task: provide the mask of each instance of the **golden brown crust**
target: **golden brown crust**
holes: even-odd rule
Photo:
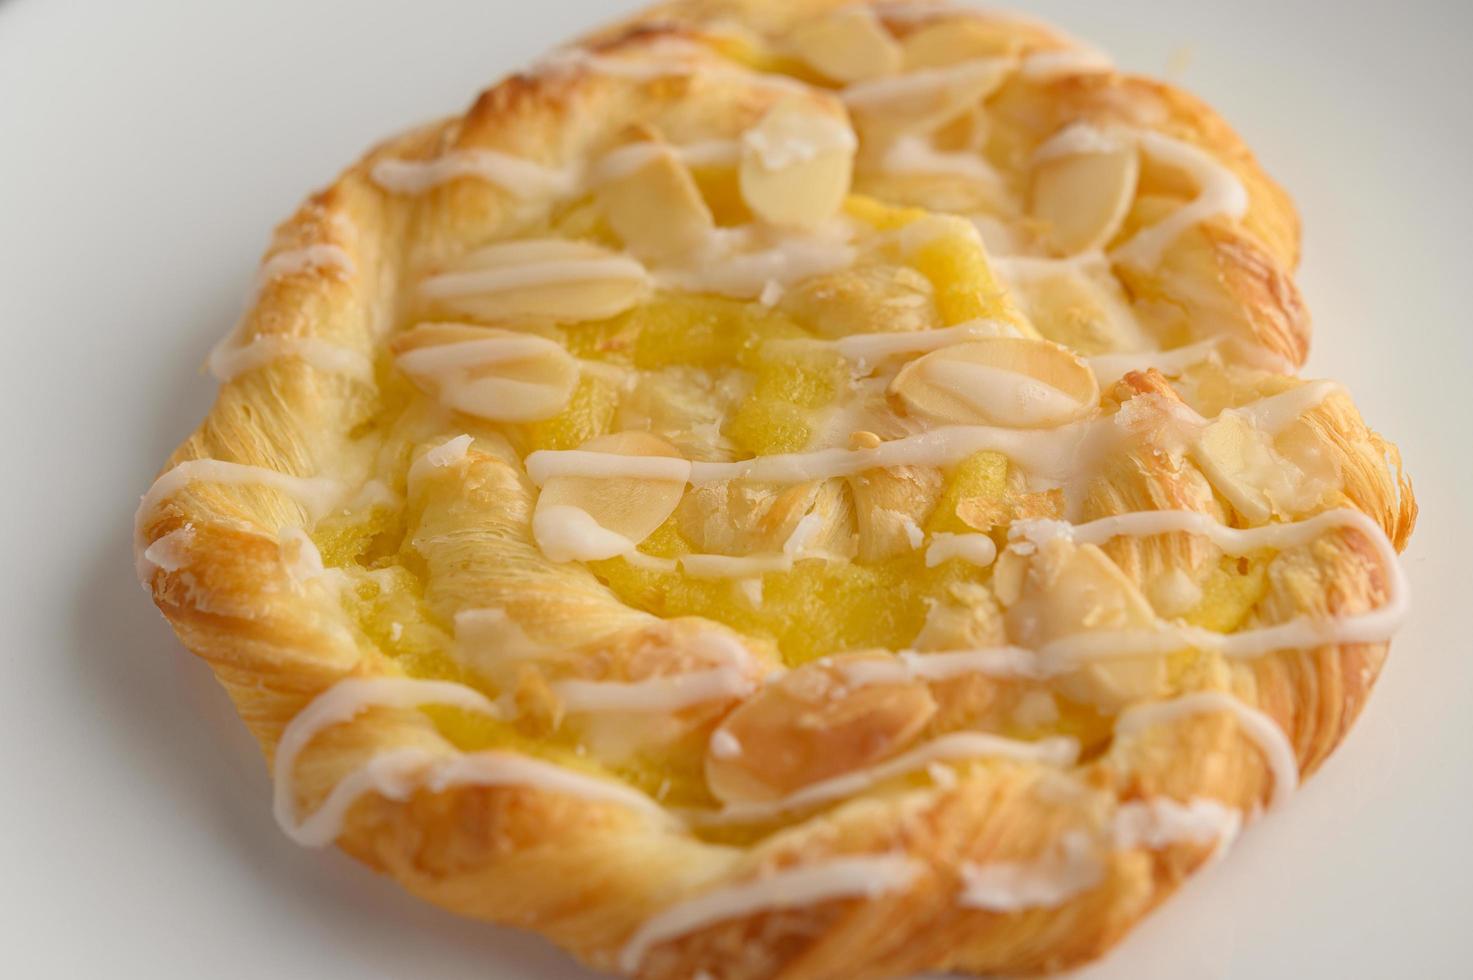
[[[832,856],[906,854],[924,870],[905,888],[865,901],[823,901],[718,920],[654,946],[638,966],[640,977],[880,978],[929,969],[1018,974],[1059,970],[1099,955],[1213,854],[1213,844],[1188,841],[1112,851],[1097,885],[1044,907],[1001,913],[959,904],[962,866],[1034,861],[1055,853],[1070,833],[1105,836],[1121,807],[1132,801],[1209,799],[1245,813],[1258,809],[1276,789],[1268,760],[1229,714],[1201,713],[1088,747],[1086,761],[1068,775],[1033,762],[999,762],[971,769],[954,785],[859,798],[734,843],[717,843],[625,808],[520,785],[420,789],[401,801],[370,793],[351,808],[338,845],[425,899],[472,917],[538,930],[598,969],[618,970],[618,952],[643,922],[675,902],[783,868],[821,865]],[[267,283],[238,334],[243,340],[272,336],[325,340],[377,363],[373,383],[286,359],[226,383],[208,418],[168,461],[225,460],[307,478],[330,473],[353,485],[379,469],[352,436],[402,405],[380,339],[404,314],[405,283],[481,242],[540,227],[546,217],[489,182],[457,179],[410,198],[384,192],[369,175],[380,160],[429,160],[450,152],[490,148],[554,167],[607,150],[631,121],[657,120],[674,141],[697,120],[726,119],[738,133],[779,96],[738,79],[685,77],[638,85],[577,69],[514,76],[484,93],[464,115],[382,144],[279,228],[271,252],[330,243],[351,257],[351,277],[320,268]],[[310,522],[294,497],[267,486],[194,481],[141,516],[142,547],[187,528],[166,568],[149,568],[145,583],[186,646],[210,664],[269,758],[290,720],[341,679],[401,673],[326,593],[294,580],[280,531]],[[1260,353],[1297,368],[1307,355],[1310,320],[1291,276],[1299,255],[1299,223],[1291,203],[1222,120],[1196,99],[1163,84],[1108,72],[1003,90],[996,115],[1026,153],[1070,121],[1142,126],[1202,148],[1243,182],[1250,202],[1242,221],[1213,219],[1177,255],[1153,270],[1118,270],[1133,299],[1159,295],[1190,323],[1213,322]],[[1384,642],[1285,651],[1247,662],[1206,655],[1183,668],[1178,690],[1229,690],[1283,728],[1306,775],[1336,747],[1363,705],[1387,651]],[[1358,534],[1334,534],[1271,565],[1264,594],[1247,615],[1249,625],[1373,610],[1390,599],[1391,585],[1370,543]],[[1399,549],[1412,531],[1417,507],[1393,447],[1366,427],[1348,398],[1335,396],[1307,413],[1305,424],[1337,460],[1343,483],[1335,501],[1372,516]],[[380,707],[326,731],[304,751],[287,791],[309,812],[349,773],[384,750],[412,747],[447,756],[456,749],[427,713]],[[663,5],[590,39],[603,49],[637,48],[656,37],[723,37],[730,22],[771,38],[842,1],[687,0]],[[1192,509],[1221,518],[1224,506],[1202,479],[1142,450],[1090,491],[1086,519],[1147,509]],[[977,678],[933,683],[917,698],[940,705],[928,733],[1027,696],[1029,684]],[[1182,534],[1112,542],[1108,554],[1137,586],[1162,569],[1195,567],[1218,558]],[[498,522],[526,521],[533,493],[510,449],[473,452],[469,491],[504,502]],[[606,601],[587,572],[549,571],[523,602],[559,590],[559,616]],[[1117,399],[1181,397],[1158,373],[1138,372],[1121,381]],[[421,524],[464,520],[431,480]],[[1023,44],[1064,44],[1035,26],[1015,25]],[[536,555],[524,532],[487,553]],[[504,589],[494,566],[465,588]],[[901,16],[893,30],[913,31],[922,20]],[[426,596],[451,609],[455,596]]]

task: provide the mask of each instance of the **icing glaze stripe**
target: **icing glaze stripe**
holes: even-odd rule
[[[245,345],[221,344],[212,350],[206,363],[214,378],[223,383],[282,360],[299,360],[326,374],[338,374],[369,385],[374,381],[373,360],[360,352],[315,338],[260,335]]]
[[[314,521],[325,516],[341,497],[345,488],[334,479],[298,477],[257,466],[210,459],[197,459],[182,462],[162,474],[142,497],[135,518],[134,546],[139,578],[146,584],[153,565],[144,557],[149,544],[145,540],[146,523],[155,515],[162,502],[195,481],[232,485],[258,485],[276,490],[298,502]]]
[[[631,682],[568,680],[553,682],[552,689],[568,712],[676,712],[692,706],[715,701],[745,698],[752,693],[756,685],[744,672],[734,667],[717,667]]]
[[[1134,136],[1143,152],[1168,165],[1186,171],[1199,184],[1198,196],[1157,224],[1144,229],[1110,253],[1113,260],[1152,269],[1160,263],[1166,249],[1188,228],[1220,216],[1235,220],[1241,220],[1251,206],[1248,193],[1237,175],[1204,150],[1182,141],[1152,131],[1136,130]]]
[[[1079,746],[1075,739],[1063,737],[1026,741],[978,732],[959,732],[943,736],[883,763],[812,784],[778,800],[730,805],[717,812],[688,811],[687,816],[695,822],[707,825],[719,825],[755,822],[856,795],[884,782],[922,770],[935,763],[995,758],[1039,763],[1054,766],[1070,766],[1077,759]]]
[[[500,710],[482,694],[459,683],[401,678],[352,678],[341,681],[314,700],[287,725],[277,746],[274,765],[275,798],[273,808],[277,821],[290,838],[308,847],[329,844],[340,834],[348,809],[369,791],[400,802],[422,787],[433,793],[460,786],[521,786],[626,806],[668,823],[667,812],[647,796],[621,784],[573,772],[559,766],[515,753],[492,751],[465,754],[433,752],[415,747],[380,753],[340,780],[317,810],[303,820],[297,813],[293,783],[295,764],[301,752],[322,730],[348,721],[374,707],[410,709],[436,704],[500,717]]]
[[[820,863],[773,872],[753,881],[722,888],[670,906],[645,922],[628,941],[619,955],[619,968],[628,974],[637,971],[651,948],[717,923],[757,913],[804,906],[827,901],[876,898],[908,888],[924,871],[924,865],[900,855],[837,857]]]
[[[478,148],[457,150],[429,160],[381,159],[369,171],[372,181],[391,194],[418,195],[451,181],[469,178],[488,182],[516,197],[525,199],[546,196],[564,197],[576,192],[581,177],[576,171],[555,169],[500,151]]]
[[[1273,788],[1269,806],[1280,806],[1298,786],[1299,774],[1296,752],[1284,732],[1270,716],[1222,691],[1201,691],[1170,700],[1134,706],[1123,713],[1115,721],[1116,736],[1129,736],[1158,725],[1167,724],[1182,718],[1202,714],[1224,712],[1232,714],[1238,721],[1244,734],[1258,746],[1273,777]]]

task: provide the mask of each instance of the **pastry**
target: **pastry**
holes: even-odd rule
[[[1417,510],[1394,447],[1368,428],[1341,385],[1298,378],[1310,332],[1294,278],[1300,231],[1290,200],[1212,110],[1171,86],[1119,73],[1101,54],[1032,21],[927,2],[681,0],[595,34],[489,89],[463,114],[381,144],[277,229],[248,314],[209,359],[222,384],[216,405],[141,501],[135,538],[139,576],[186,646],[210,664],[271,762],[280,825],[304,846],[337,845],[423,898],[465,915],[541,932],[596,969],[646,978],[877,978],[933,970],[1015,975],[1057,970],[1097,956],[1325,760],[1364,704],[1408,597],[1397,559]]]

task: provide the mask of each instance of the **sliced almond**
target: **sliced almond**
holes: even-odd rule
[[[597,197],[612,228],[636,254],[662,259],[680,255],[698,248],[715,229],[715,220],[691,173],[672,148],[662,143],[648,140],[629,144],[617,151],[615,158],[622,166],[600,185]]]
[[[797,98],[783,101],[767,113],[758,124],[743,135],[739,178],[743,199],[756,215],[774,225],[814,229],[837,213],[850,189],[857,140],[846,119]]]
[[[1013,581],[998,593],[1007,606],[1006,619],[1009,638],[1021,645],[1037,649],[1081,633],[1152,628],[1156,622],[1154,609],[1131,580],[1097,546],[1055,541],[1039,546],[1035,554],[1025,558],[1010,550],[1003,557],[1010,568],[999,566],[998,573]],[[1069,696],[1112,709],[1124,703],[1161,693],[1166,683],[1167,660],[1157,655],[1138,659],[1110,660],[1085,665],[1064,678],[1060,686]]]
[[[799,24],[790,35],[792,50],[799,58],[828,79],[845,84],[894,74],[901,69],[902,49],[867,6],[854,6]]]
[[[1207,427],[1198,438],[1193,455],[1199,466],[1214,488],[1250,523],[1263,523],[1272,516],[1272,505],[1264,491],[1263,484],[1275,478],[1282,465],[1275,458],[1268,437],[1240,415],[1228,411]]]
[[[446,407],[491,421],[520,423],[552,418],[567,405],[579,380],[578,362],[556,342],[531,334],[459,324],[421,324],[395,341],[398,365],[421,389],[433,395]]]
[[[866,264],[807,279],[787,291],[781,302],[781,309],[821,336],[836,339],[864,333],[894,333],[929,330],[940,325],[940,317],[936,308],[934,287],[922,274],[906,266]]]
[[[924,536],[920,526],[938,498],[944,479],[940,471],[932,467],[906,467],[870,470],[847,479],[854,500],[858,529],[858,556],[862,561],[873,562],[915,552],[923,546]]]
[[[1094,375],[1084,361],[1058,345],[1035,339],[998,337],[941,349],[914,361],[899,372],[889,388],[892,395],[900,399],[909,412],[944,424],[990,425],[1014,428],[1051,428],[1080,419],[1096,409],[1100,396]]]
[[[544,238],[500,243],[470,252],[443,272],[424,281],[419,291],[433,306],[488,320],[541,320],[557,322],[577,322],[610,318],[632,307],[646,295],[650,280],[643,266],[634,259],[594,244],[555,238]]]
[[[1250,523],[1261,524],[1276,516],[1290,519],[1314,508],[1326,493],[1338,487],[1342,478],[1337,461],[1311,429],[1298,421],[1276,437],[1254,426],[1251,420],[1241,413],[1230,410],[1223,413],[1200,433],[1193,450],[1193,457],[1213,488]]]
[[[600,560],[627,553],[646,538],[674,512],[685,490],[685,481],[641,477],[564,475],[551,477],[542,486],[533,518],[533,535],[540,549],[550,560],[558,562]],[[669,442],[646,432],[625,432],[593,439],[579,448],[592,453],[633,456],[679,457],[678,451]]]
[[[990,58],[1005,58],[1016,53],[1019,43],[1017,38],[989,23],[970,18],[962,20],[950,19],[923,27],[906,36],[901,43],[905,70],[945,67],[969,61]]]
[[[1071,255],[1104,247],[1119,231],[1133,203],[1140,171],[1139,153],[1133,142],[1119,141],[1109,149],[1095,147],[1086,152],[1047,156],[1036,163],[1032,173],[1030,213],[1041,223],[1050,248],[1061,254]]]
[[[802,666],[764,688],[730,714],[713,736],[705,764],[707,782],[714,796],[726,803],[766,802],[783,797],[814,783],[870,766],[904,750],[920,734],[937,709],[927,685],[917,682],[875,683],[852,688],[843,667],[862,658],[852,656]]]

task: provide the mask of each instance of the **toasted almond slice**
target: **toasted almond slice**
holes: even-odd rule
[[[714,735],[705,762],[707,782],[714,795],[725,803],[767,802],[790,794],[806,786],[872,765],[904,750],[920,734],[937,709],[927,685],[919,682],[877,683],[851,688],[842,667],[860,658],[851,655],[828,663],[809,663],[765,687],[730,714]]]
[[[1009,638],[1022,645],[1035,648],[1082,633],[1116,630],[1148,629],[1156,623],[1154,610],[1135,584],[1097,546],[1058,541],[1040,545],[1036,553],[1026,558],[1008,550],[1001,559],[998,573],[1017,581],[998,595],[1008,607],[1006,617]],[[1109,660],[1085,666],[1065,678],[1060,687],[1071,697],[1109,708],[1160,693],[1166,681],[1167,661],[1162,657],[1148,657],[1139,659]]]
[[[1259,431],[1246,419],[1237,413],[1226,412],[1201,432],[1192,455],[1213,487],[1250,523],[1261,523],[1272,517],[1272,505],[1264,491],[1263,485],[1274,478],[1281,464],[1275,459],[1268,436]]]
[[[546,338],[507,330],[459,324],[421,324],[394,342],[398,366],[423,390],[433,394],[446,407],[495,422],[529,422],[553,417],[566,406],[579,380],[578,363],[562,346]]]
[[[490,320],[534,319],[561,322],[575,322],[610,318],[634,306],[647,292],[650,280],[643,266],[633,259],[591,243],[555,238],[542,238],[494,244],[471,252],[442,273],[424,281],[420,293],[438,307]]]
[[[866,5],[841,9],[829,15],[804,22],[793,29],[790,39],[794,53],[811,67],[829,79],[844,84],[893,74],[900,70],[902,59],[901,48]]]
[[[618,476],[610,477],[566,475],[549,478],[542,487],[533,518],[533,535],[543,553],[554,562],[598,560],[614,557],[632,550],[672,514],[684,494],[685,482],[676,480]],[[588,452],[632,456],[679,457],[679,453],[668,441],[646,432],[625,432],[593,439],[579,448]]]
[[[949,20],[926,26],[906,36],[901,43],[905,70],[910,71],[927,68],[945,67],[978,59],[1007,57],[1016,54],[1019,44],[1017,39],[989,24],[975,19]]]
[[[1223,413],[1201,432],[1193,449],[1193,457],[1212,486],[1250,523],[1260,524],[1275,516],[1290,518],[1311,510],[1323,496],[1341,483],[1339,465],[1311,430],[1297,422],[1277,437],[1256,427],[1245,414],[1230,410]]]
[[[900,555],[913,553],[924,545],[924,536],[920,524],[934,507],[942,488],[943,478],[939,469],[908,466],[873,470],[846,478],[854,499],[858,533],[858,556],[861,561],[880,561]]]
[[[679,255],[698,248],[715,228],[714,218],[689,170],[671,147],[657,141],[645,141],[627,145],[620,153],[643,162],[607,180],[598,190],[598,200],[615,232],[635,253],[658,259]]]
[[[1055,427],[1081,418],[1096,409],[1100,397],[1096,380],[1086,363],[1064,348],[1046,341],[998,336],[946,348],[927,354],[903,368],[891,384],[890,393],[899,398],[910,412],[946,424],[991,425],[1018,428]]]
[[[894,333],[929,330],[939,325],[940,318],[936,308],[934,287],[924,276],[912,268],[896,265],[865,264],[810,278],[790,289],[782,298],[781,309],[821,336],[836,339],[864,333]]]
[[[846,120],[809,102],[789,98],[771,109],[758,124],[743,135],[739,177],[742,196],[754,213],[774,225],[813,229],[837,213],[850,189],[857,140]]]
[[[1136,190],[1140,169],[1139,153],[1133,142],[1112,141],[1082,152],[1048,156],[1035,164],[1032,175],[1030,212],[1042,223],[1049,246],[1060,254],[1070,255],[1103,247],[1117,234],[1129,212]]]

